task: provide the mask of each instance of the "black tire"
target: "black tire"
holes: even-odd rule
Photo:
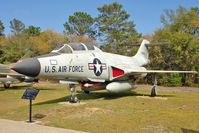
[[[72,103],[77,103],[78,101],[78,100],[77,96],[73,95],[72,94],[69,98],[69,102]]]
[[[89,91],[85,91],[84,89],[84,93],[89,94],[91,92]]]
[[[157,94],[155,86],[154,86],[151,91],[151,97],[155,97]]]
[[[4,88],[6,89],[10,88],[10,84],[4,84]]]

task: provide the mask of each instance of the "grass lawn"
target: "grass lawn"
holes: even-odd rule
[[[24,84],[20,84],[8,89],[4,90],[0,87],[0,118],[22,121],[28,120],[29,102],[28,100],[20,99],[26,88],[34,88],[41,89],[37,97],[33,102],[33,115],[38,114],[42,114],[47,115],[43,118],[40,119],[32,118],[41,122],[40,124],[57,127],[92,132],[92,133],[99,132],[103,133],[106,132],[112,133],[121,132],[133,133],[131,132],[152,132],[190,132],[199,131],[199,93],[193,92],[171,91],[158,90],[158,96],[160,97],[167,98],[167,100],[163,99],[156,99],[137,97],[144,95],[146,96],[150,94],[150,90],[140,89],[133,90],[129,92],[117,93],[108,93],[107,91],[91,92],[90,95],[81,93],[77,97],[87,104],[76,106],[64,104],[58,104],[59,102],[63,102],[67,100],[70,94],[64,85],[51,85],[34,84],[32,87]]]

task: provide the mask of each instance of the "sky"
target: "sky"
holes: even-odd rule
[[[188,8],[195,7],[199,7],[199,0],[0,0],[0,19],[3,23],[5,28],[4,34],[9,35],[11,32],[9,26],[11,26],[9,22],[15,18],[23,22],[27,26],[31,25],[39,27],[44,31],[46,29],[51,29],[57,32],[62,33],[64,29],[63,25],[73,13],[79,11],[86,12],[93,17],[97,17],[99,12],[96,8],[101,7],[105,4],[109,4],[113,2],[117,2],[123,5],[123,9],[127,11],[131,16],[129,20],[134,22],[136,30],[144,35],[148,34],[152,34],[156,29],[163,27],[160,20],[160,16],[164,13],[164,9],[171,9],[176,10],[180,6]]]

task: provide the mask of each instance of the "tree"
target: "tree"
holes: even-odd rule
[[[31,47],[30,44],[30,42],[28,38],[23,34],[15,34],[11,35],[8,35],[2,45],[2,49],[3,53],[0,58],[0,62],[3,63],[12,63],[17,61],[26,54],[28,48],[29,49]]]
[[[2,21],[0,19],[0,37],[3,35],[5,34],[3,34],[5,26],[4,28]]]
[[[153,36],[153,41],[156,42],[168,42],[170,46],[160,47],[156,47],[152,49],[151,49],[150,53],[153,53],[151,57],[151,63],[149,67],[150,68],[162,69],[167,70],[198,70],[199,68],[199,44],[197,26],[191,26],[193,21],[198,20],[199,16],[195,14],[198,14],[198,9],[191,8],[190,10],[180,6],[176,11],[172,10],[165,10],[165,12],[166,16],[162,15],[162,22],[164,25],[163,29],[158,29]],[[193,84],[194,78],[192,75],[188,74],[180,74],[182,80],[181,80],[183,85],[191,85],[192,82]],[[173,75],[165,75],[165,80],[172,78],[175,78],[171,76]],[[166,82],[162,80],[162,84],[163,82],[165,83]],[[169,76],[168,78],[166,77]]]
[[[99,14],[96,20],[97,24],[95,24],[99,27],[98,30],[98,35],[102,41],[107,45],[102,47],[105,48],[106,47],[110,47],[112,52],[120,53],[121,54],[125,54],[127,49],[129,49],[129,45],[130,47],[134,41],[135,43],[141,36],[141,34],[137,33],[137,32],[134,27],[135,27],[135,23],[134,25],[133,21],[128,21],[128,20],[130,16],[126,11],[122,9],[122,5],[117,3],[118,2],[115,2],[107,6],[106,4],[103,6],[98,8]]]
[[[75,34],[75,35],[86,36],[93,38],[94,38],[95,32],[93,27],[94,21],[95,20],[91,17],[92,16],[84,12],[75,12],[73,16],[69,16],[68,22],[65,22],[64,27],[65,28],[67,33],[70,35]]]
[[[75,35],[71,35],[69,36],[65,34],[65,36],[64,36],[66,39],[68,43],[74,43],[75,41],[75,43],[79,42],[84,43],[89,43],[93,45],[95,45],[94,39],[88,37]]]
[[[38,36],[33,36],[29,38],[31,47],[31,51],[35,51],[34,52],[35,55],[39,55],[48,53],[54,49],[55,48],[62,44],[66,43],[67,41],[62,34],[60,34],[48,29],[43,32]]]
[[[0,38],[0,63],[6,63],[4,64],[12,63],[24,58],[34,57],[39,55],[48,53],[61,44],[63,44],[67,42],[67,41],[64,37],[64,35],[57,33],[51,30],[46,30],[37,36],[26,36],[28,35],[23,33],[21,34],[13,34],[3,37]]]
[[[170,10],[166,9],[165,11],[165,14],[161,15],[161,22],[164,24],[165,28],[175,32],[182,31],[192,34],[197,35],[199,36],[199,9],[197,8],[192,8],[189,10],[181,6],[175,11],[174,10]]]
[[[40,27],[35,27],[31,25],[32,26],[30,26],[23,31],[25,33],[29,35],[30,36],[36,36],[40,35],[41,29]]]
[[[25,26],[21,21],[14,18],[11,22],[10,20],[10,24],[11,32],[12,32],[16,34],[18,34],[22,32],[25,28]]]

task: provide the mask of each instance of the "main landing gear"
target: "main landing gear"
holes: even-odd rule
[[[84,91],[85,94],[90,94],[90,92],[85,90]]]
[[[10,85],[9,83],[5,83],[4,86],[5,89],[7,89],[11,86]]]
[[[70,84],[68,88],[69,92],[70,90],[72,94],[70,95],[69,100],[70,103],[77,103],[79,101],[76,95],[75,85],[74,84]]]
[[[154,78],[154,84],[151,90],[151,97],[155,97],[157,94],[157,82],[156,73],[154,76],[155,80]]]

